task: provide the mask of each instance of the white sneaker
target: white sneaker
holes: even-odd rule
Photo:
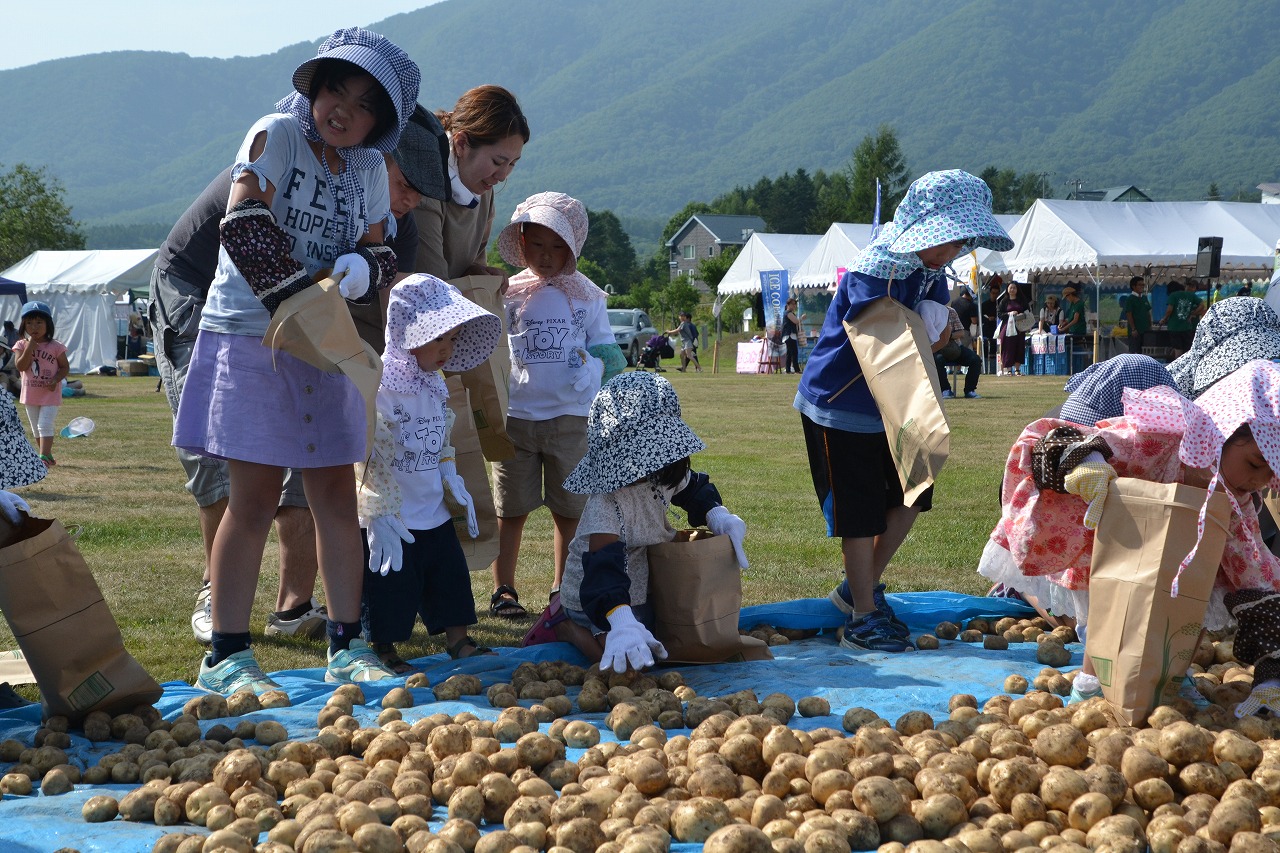
[[[276,613],[271,613],[268,617],[265,634],[269,636],[298,636],[316,639],[324,637],[326,632],[328,616],[326,607],[317,603],[314,598],[310,601],[311,607],[306,613],[294,619],[285,620],[278,617]]]
[[[197,594],[195,609],[191,617],[191,625],[195,639],[199,642],[205,644],[211,644],[212,635],[211,598],[211,587],[209,583],[205,583]]]

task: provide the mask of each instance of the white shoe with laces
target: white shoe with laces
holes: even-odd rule
[[[191,625],[195,639],[199,642],[205,644],[210,644],[212,637],[211,598],[211,585],[206,582],[199,591],[196,598],[196,606],[191,617]]]
[[[282,619],[275,613],[271,613],[268,617],[265,634],[269,636],[298,636],[318,639],[325,636],[328,618],[327,608],[317,603],[313,597],[310,602],[310,609],[299,617],[292,619]]]

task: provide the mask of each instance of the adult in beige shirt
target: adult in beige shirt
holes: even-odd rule
[[[513,94],[498,86],[486,85],[469,90],[461,96],[453,110],[435,113],[447,136],[447,173],[449,201],[425,198],[415,211],[419,241],[416,269],[448,281],[468,275],[507,275],[503,269],[488,266],[486,255],[494,218],[493,188],[508,178],[530,136],[528,124]]]

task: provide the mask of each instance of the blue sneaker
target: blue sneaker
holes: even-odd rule
[[[944,399],[952,399],[957,395],[949,389],[947,389],[942,391],[941,396]]]
[[[882,583],[877,585],[873,591],[873,598],[877,611],[883,614],[888,618],[890,626],[901,638],[906,639],[910,637],[910,631],[907,625],[901,620],[897,618],[895,613],[888,603],[885,595],[886,585]],[[829,601],[847,616],[852,616],[854,609],[852,597],[848,587],[847,578],[829,594]]]
[[[887,652],[891,653],[914,651],[915,647],[911,641],[894,630],[888,617],[882,612],[877,610],[857,620],[850,620],[841,631],[840,646],[848,649]]]
[[[395,679],[400,677],[384,665],[373,650],[363,639],[352,639],[349,649],[329,655],[325,681],[331,683],[357,683]]]
[[[228,696],[236,692],[247,688],[258,694],[281,688],[279,684],[262,672],[250,648],[231,655],[216,665],[210,666],[207,657],[202,658],[199,675],[195,685],[199,689]]]
[[[968,399],[976,399],[981,398],[981,395],[975,391],[971,391],[969,392],[965,392],[964,396]]]

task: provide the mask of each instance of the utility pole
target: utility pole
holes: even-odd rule
[[[1039,178],[1040,188],[1040,197],[1043,198],[1047,197],[1048,189],[1048,178],[1055,174],[1052,172],[1040,172],[1035,175]]]
[[[1083,179],[1073,178],[1075,179],[1068,179],[1064,181],[1064,185],[1073,187],[1076,194],[1078,194],[1085,182]]]

